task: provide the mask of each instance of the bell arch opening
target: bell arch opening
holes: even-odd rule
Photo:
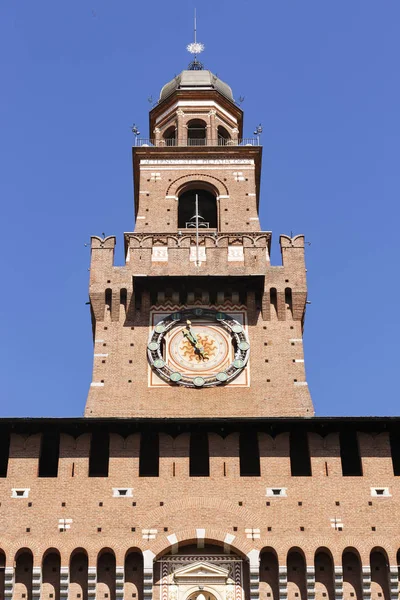
[[[229,145],[230,141],[231,141],[231,137],[228,131],[225,127],[221,126],[218,126],[217,130],[218,140],[218,145],[221,146],[225,145]]]
[[[166,129],[163,135],[163,138],[166,146],[175,146],[176,144],[176,127],[177,126],[173,125]]]
[[[207,125],[203,120],[199,119],[193,119],[187,123],[187,140],[188,146],[199,146],[206,145],[207,141]]]
[[[200,229],[217,229],[218,225],[217,208],[217,201],[215,193],[205,189],[195,187],[182,192],[179,196],[178,205],[178,229],[196,228],[196,222],[198,221],[198,225]],[[197,196],[197,214],[196,212],[196,195]],[[198,215],[198,220],[195,216]]]

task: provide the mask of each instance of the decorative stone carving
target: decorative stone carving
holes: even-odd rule
[[[230,245],[229,247],[228,245],[228,262],[240,261],[243,262],[244,260],[244,250],[243,246],[234,246]]]
[[[152,262],[167,262],[168,260],[168,247],[166,246],[153,246],[152,251],[152,259],[151,257]]]
[[[204,246],[199,246],[198,253],[198,259],[201,263],[206,261],[206,250]],[[194,262],[197,261],[197,257],[196,248],[195,246],[191,246],[190,249],[190,262]]]

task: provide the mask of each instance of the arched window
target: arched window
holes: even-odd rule
[[[230,144],[229,143],[231,139],[229,132],[222,126],[218,126],[217,132],[218,134],[218,146]]]
[[[206,124],[204,121],[197,119],[189,121],[187,128],[187,138],[188,146],[199,146],[206,145],[207,134],[206,133]]]
[[[201,189],[190,189],[180,195],[178,209],[178,228],[196,228],[196,194],[198,201],[198,222],[200,228],[217,228],[217,207],[216,198],[214,194],[208,191]]]
[[[173,126],[168,127],[163,136],[164,141],[166,146],[175,146],[176,144],[176,129],[175,125],[171,125]]]

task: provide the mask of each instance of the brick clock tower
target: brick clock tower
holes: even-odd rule
[[[243,138],[243,113],[234,101],[230,87],[195,61],[162,89],[159,102],[150,112],[150,139],[136,141],[133,151],[136,230],[125,234],[125,265],[114,266],[115,237],[91,238],[90,299],[94,337],[93,375],[84,418],[0,419],[0,600],[399,600],[400,418],[315,418],[305,375],[302,339],[306,301],[304,236],[281,236],[282,266],[270,266],[270,233],[259,229],[261,151],[258,139]]]
[[[184,71],[163,87],[158,104],[150,113],[150,140],[138,139],[133,151],[134,188],[136,224],[134,232],[125,234],[126,265],[118,268],[113,264],[115,237],[92,238],[90,297],[95,335],[93,378],[85,413],[89,417],[217,417],[313,416],[313,408],[305,376],[302,339],[306,299],[306,281],[304,259],[304,236],[281,236],[282,266],[270,266],[270,232],[261,231],[259,219],[260,174],[262,149],[256,139],[243,139],[243,113],[234,101],[230,87],[209,71],[198,68]]]

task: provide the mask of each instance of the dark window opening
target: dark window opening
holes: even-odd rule
[[[195,119],[188,123],[187,128],[187,138],[188,146],[202,146],[206,145],[207,139],[207,130],[205,122],[201,120]]]
[[[210,475],[209,464],[209,451],[208,434],[199,432],[200,433],[191,433],[190,438],[190,452],[189,471],[191,477],[207,477]]]
[[[101,432],[92,433],[90,448],[89,467],[89,477],[108,477],[109,463],[109,434]]]
[[[111,311],[112,307],[112,290],[108,288],[105,291],[105,299],[106,311]]]
[[[175,125],[168,127],[163,136],[165,143],[166,146],[175,146],[176,144],[176,129]]]
[[[229,132],[223,127],[222,126],[218,126],[217,130],[218,138],[218,145],[228,145],[231,139]]]
[[[278,314],[277,296],[277,292],[276,288],[271,288],[270,291],[270,303],[272,309],[273,307],[276,317]]]
[[[7,477],[8,466],[9,454],[10,438],[8,433],[1,432],[0,437],[0,477]]]
[[[400,435],[394,432],[391,432],[390,435],[391,457],[392,457],[393,472],[395,476],[400,476]]]
[[[120,291],[120,303],[124,308],[126,313],[127,307],[127,290],[124,288],[123,287]]]
[[[298,430],[300,431],[292,431],[290,434],[290,454],[291,476],[311,476],[312,474],[307,432]]]
[[[260,459],[258,441],[258,437],[256,432],[248,432],[244,433],[241,433],[239,437],[240,474],[240,476],[260,476]]]
[[[140,447],[139,470],[139,476],[146,477],[159,477],[159,438],[158,433],[147,432],[141,434]]]
[[[342,476],[363,476],[362,466],[357,435],[358,432],[349,430],[340,432],[340,451],[342,467]]]
[[[285,291],[285,303],[288,309],[293,313],[292,293],[292,292],[291,288],[286,288]]]
[[[57,477],[58,475],[59,451],[60,437],[58,432],[46,432],[42,434],[41,440],[38,476],[41,477]]]
[[[196,228],[196,195],[198,199],[198,220],[199,228],[217,228],[217,205],[215,196],[211,193],[205,190],[199,189],[185,191],[179,198],[178,213],[178,229]]]

